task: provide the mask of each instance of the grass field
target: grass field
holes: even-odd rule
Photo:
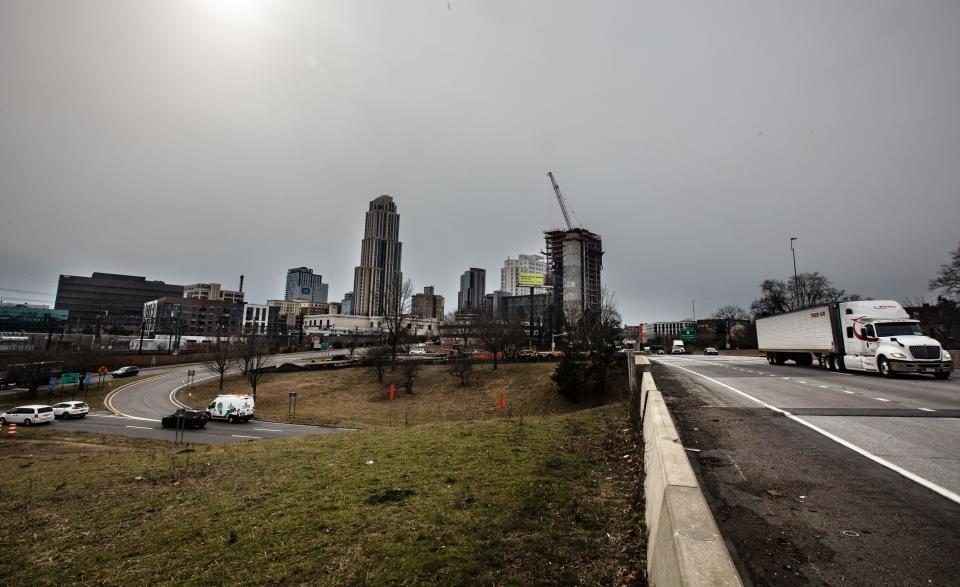
[[[501,393],[505,395],[506,413],[514,416],[537,414],[560,414],[583,408],[563,400],[549,376],[556,366],[548,363],[501,364],[496,371],[489,365],[476,367],[470,387],[460,387],[445,365],[425,365],[417,377],[412,396],[406,396],[402,389],[400,370],[386,373],[384,384],[379,382],[367,368],[354,368],[268,375],[258,387],[256,414],[261,420],[288,421],[289,392],[297,391],[296,422],[356,427],[416,425],[426,423],[491,419],[499,416],[498,399]],[[217,381],[213,379],[180,391],[178,397],[182,402],[203,408],[219,393]],[[224,393],[249,393],[249,388],[240,377],[227,378]],[[388,386],[392,381],[396,386],[395,400],[390,401]]]
[[[385,584],[410,583],[469,584],[624,584],[636,579],[635,569],[643,569],[642,502],[638,503],[642,449],[632,444],[621,404],[567,413],[374,429],[317,437],[186,449],[134,439],[62,433],[51,427],[26,429],[15,439],[0,439],[0,463],[6,471],[0,489],[0,573],[8,584]],[[361,411],[371,423],[383,423],[384,412]],[[430,414],[424,405],[416,414]]]

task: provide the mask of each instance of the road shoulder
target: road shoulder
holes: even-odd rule
[[[895,584],[953,584],[960,573],[958,558],[942,554],[960,552],[960,507],[808,429],[762,407],[715,407],[701,400],[716,394],[703,379],[693,378],[667,366],[657,365],[653,369],[686,447],[701,451],[688,453],[721,531],[730,545],[742,575],[757,584],[795,585],[812,583]]]

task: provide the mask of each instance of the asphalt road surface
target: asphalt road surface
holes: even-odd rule
[[[161,418],[174,412],[181,407],[174,399],[174,391],[188,383],[188,370],[196,370],[195,383],[216,376],[201,365],[189,365],[180,365],[142,370],[147,377],[120,389],[108,399],[112,414],[91,414],[84,419],[55,422],[58,428],[105,434],[115,434],[164,440],[174,440],[174,429],[162,429]],[[231,442],[331,433],[343,430],[329,427],[297,425],[253,420],[242,424],[232,424],[216,421],[209,422],[204,429],[188,429],[183,433],[186,442],[217,444]],[[319,352],[278,355],[274,362],[299,362],[319,358]],[[226,393],[247,391],[224,389]]]
[[[656,357],[655,377],[676,420],[683,441],[718,522],[745,579],[757,585],[845,584],[860,585],[960,584],[960,418],[960,380],[940,381],[918,375],[890,380],[871,375],[835,373],[813,367],[772,366],[760,357]]]

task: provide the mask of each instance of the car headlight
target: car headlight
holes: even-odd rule
[[[903,353],[895,352],[893,352],[889,355],[893,358],[904,359],[908,357]]]
[[[948,351],[943,350],[942,352],[943,356],[943,360],[951,360],[951,356]]]

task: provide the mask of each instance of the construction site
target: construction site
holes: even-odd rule
[[[553,302],[558,308],[562,308],[565,318],[569,321],[575,321],[586,309],[600,309],[602,298],[601,276],[603,249],[600,235],[578,225],[574,225],[567,203],[552,172],[547,172],[565,221],[566,229],[558,228],[545,231],[547,274],[553,289]]]

